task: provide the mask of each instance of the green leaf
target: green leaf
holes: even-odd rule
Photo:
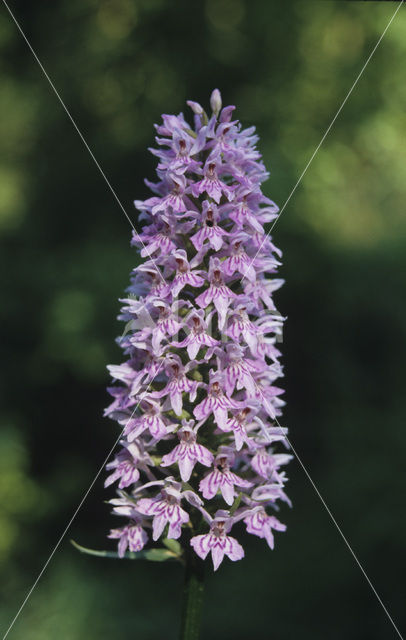
[[[181,546],[179,542],[177,540],[165,538],[162,543],[171,551],[177,556],[181,556],[182,552]]]
[[[158,562],[161,562],[169,560],[178,560],[180,555],[169,548],[156,548],[154,549],[150,549],[137,552],[126,552],[123,558],[134,560],[146,560]],[[71,539],[71,543],[79,552],[98,557],[112,558],[116,559],[119,558],[118,553],[113,551],[91,549],[84,547]]]

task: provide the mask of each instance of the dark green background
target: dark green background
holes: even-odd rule
[[[282,423],[289,426],[292,442],[397,624],[404,629],[404,514],[405,426],[406,116],[406,8],[402,8],[275,228],[274,241],[283,248],[285,285],[276,302],[287,320],[283,346],[288,406]],[[129,247],[130,227],[3,5],[0,11],[0,187],[2,374],[0,507],[1,627],[3,634],[119,433],[115,424],[100,417],[108,401],[106,364],[120,361],[114,338],[119,332],[117,298],[122,294],[138,255]],[[10,5],[132,219],[137,222],[131,200],[149,195],[142,178],[153,178],[154,161],[148,152],[160,114],[184,111],[186,98],[207,103],[212,88],[220,87],[225,103],[233,103],[244,125],[256,124],[265,161],[272,173],[264,192],[282,206],[394,10],[396,3],[212,0],[69,0],[27,3],[10,0]],[[204,639],[236,639],[386,640],[396,638],[395,632],[297,461],[290,463],[288,492],[295,506],[280,513],[288,532],[278,535],[273,553],[258,539],[244,539],[247,559],[233,565],[227,560],[216,575],[209,574],[204,614]],[[100,560],[79,555],[69,544],[70,537],[96,549],[113,545],[104,536],[114,521],[104,501],[113,494],[102,489],[102,474],[8,638],[30,640],[170,640],[177,637],[182,577],[180,566]]]

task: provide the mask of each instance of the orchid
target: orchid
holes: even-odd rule
[[[210,118],[198,103],[189,101],[195,123],[191,126],[183,115],[162,115],[163,123],[156,126],[158,149],[150,150],[158,158],[157,183],[146,181],[154,195],[143,201],[134,201],[143,225],[140,235],[135,231],[131,241],[145,260],[134,269],[119,318],[127,325],[118,343],[126,357],[122,364],[108,366],[114,383],[108,390],[114,400],[104,413],[120,426],[120,450],[108,467],[107,487],[117,482],[118,498],[110,499],[114,515],[128,519],[121,528],[113,528],[108,537],[118,540],[118,557],[126,556],[126,548],[143,558],[155,550],[159,559],[178,558],[187,565],[187,580],[197,580],[198,566],[210,555],[216,571],[227,556],[233,562],[245,557],[239,537],[244,523],[248,533],[266,540],[270,548],[274,547],[274,531],[282,532],[287,528],[274,515],[282,503],[291,504],[285,492],[286,476],[281,468],[293,457],[276,449],[281,445],[288,449],[287,431],[277,421],[284,404],[277,381],[283,374],[278,346],[284,318],[277,312],[272,295],[284,283],[277,275],[281,254],[263,227],[277,217],[278,207],[261,192],[260,184],[269,177],[256,146],[258,140],[253,128],[245,129],[233,117],[234,106],[222,108],[220,92],[215,89],[210,100],[212,111]],[[165,547],[148,549],[160,539]]]
[[[163,123],[156,126],[158,148],[150,150],[158,158],[157,183],[145,181],[155,195],[134,203],[145,223],[140,234],[134,233],[132,241],[146,261],[134,269],[120,317],[128,328],[119,343],[127,359],[121,364],[108,367],[115,384],[109,390],[115,400],[105,413],[122,427],[121,450],[107,468],[110,473],[105,486],[117,483],[120,497],[111,501],[115,513],[130,517],[130,523],[111,532],[109,537],[118,538],[121,557],[127,545],[131,550],[148,544],[150,528],[153,542],[161,538],[179,539],[202,559],[211,553],[216,570],[226,556],[237,561],[245,555],[240,544],[227,534],[232,526],[243,519],[248,533],[264,538],[273,549],[273,532],[286,529],[273,515],[279,501],[288,502],[284,489],[286,478],[281,469],[292,456],[275,451],[276,444],[287,446],[286,431],[274,423],[284,404],[276,380],[283,375],[276,344],[281,332],[283,319],[276,311],[272,296],[283,282],[277,275],[281,253],[264,231],[264,224],[276,219],[278,209],[274,202],[262,194],[260,185],[268,176],[256,146],[258,139],[253,128],[243,130],[233,116],[234,106],[222,108],[220,92],[216,89],[211,97],[212,116],[208,116],[197,102],[187,102],[194,114],[194,127],[183,116],[163,115]]]

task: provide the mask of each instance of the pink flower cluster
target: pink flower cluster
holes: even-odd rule
[[[127,548],[137,552],[147,543],[150,528],[154,542],[163,535],[184,541],[203,559],[210,553],[216,570],[226,554],[233,561],[244,557],[243,547],[229,533],[236,521],[244,522],[247,532],[265,539],[273,549],[273,532],[286,530],[274,515],[281,501],[290,502],[284,491],[286,476],[282,468],[292,456],[274,451],[279,442],[287,448],[286,431],[274,423],[282,408],[281,389],[274,383],[282,374],[276,342],[282,330],[282,320],[271,298],[283,281],[275,277],[281,254],[264,231],[264,224],[276,219],[278,207],[261,192],[260,185],[268,176],[256,146],[254,128],[244,129],[232,118],[234,106],[221,108],[221,94],[215,89],[210,100],[212,111],[210,119],[198,103],[188,102],[194,114],[193,128],[182,115],[162,115],[163,123],[157,126],[157,149],[150,149],[158,159],[158,183],[146,182],[155,194],[146,200],[134,202],[146,226],[132,238],[145,261],[134,269],[120,318],[127,323],[127,330],[119,341],[127,360],[122,364],[108,367],[115,383],[109,390],[114,400],[105,413],[118,422],[122,430],[121,451],[107,467],[110,473],[105,486],[118,482],[119,498],[111,500],[114,514],[128,518],[126,526],[112,530],[109,536],[119,540],[119,556],[123,556]]]

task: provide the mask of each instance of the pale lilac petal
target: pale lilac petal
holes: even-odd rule
[[[186,482],[189,480],[196,462],[197,461],[192,459],[187,455],[178,460],[179,469],[182,480]]]
[[[271,527],[265,527],[263,530],[263,536],[265,539],[269,547],[273,550],[274,548],[274,537],[272,533]]]
[[[212,246],[215,251],[219,251],[221,248],[223,244],[223,240],[221,235],[219,234],[213,234],[209,239],[210,245]]]
[[[199,350],[201,345],[199,344],[195,338],[192,338],[187,347],[187,351],[190,359],[195,359]]]
[[[213,463],[214,457],[212,453],[205,447],[201,445],[194,445],[196,459],[202,464],[209,467]]]
[[[207,417],[211,412],[211,403],[210,398],[206,398],[194,408],[193,413],[197,420],[201,420]]]
[[[120,558],[123,558],[127,549],[128,545],[128,542],[127,535],[123,535],[120,539],[118,545],[118,554]]]
[[[138,501],[136,507],[137,511],[138,511],[142,514],[148,515],[152,515],[155,513],[155,509],[156,503],[153,499],[144,498],[139,500]]]
[[[238,542],[235,538],[228,536],[227,535],[226,542],[225,554],[233,561],[238,561],[244,557],[244,550],[242,546]]]
[[[169,466],[176,463],[178,461],[179,457],[181,454],[181,449],[180,445],[177,445],[170,453],[163,456],[161,461],[160,466],[164,467]]]
[[[196,302],[198,306],[204,309],[207,308],[212,301],[214,296],[213,289],[214,288],[210,287],[202,293],[196,298]]]
[[[173,391],[170,396],[170,397],[172,408],[176,415],[180,416],[182,413],[183,406],[182,395],[181,393],[177,391]]]
[[[286,531],[286,525],[282,523],[274,516],[268,516],[269,520],[270,526],[274,529],[278,531]]]
[[[213,408],[213,412],[215,417],[215,420],[220,429],[224,430],[225,425],[226,426],[228,415],[227,409],[224,408],[220,406],[217,406]]]
[[[182,533],[181,528],[182,528],[182,524],[186,524],[189,520],[189,515],[182,509],[177,505],[173,505],[172,512],[169,516],[169,521],[168,538],[178,539]]]
[[[167,524],[167,520],[165,516],[161,515],[158,515],[154,517],[153,524],[153,541],[157,541],[160,536],[161,536],[166,524]]]
[[[234,502],[235,492],[233,484],[230,483],[227,479],[228,478],[224,478],[220,488],[222,495],[226,503],[231,506]]]
[[[206,476],[201,480],[199,485],[199,489],[202,494],[204,498],[209,499],[213,498],[217,493],[220,481],[219,476],[220,472],[216,470]]]
[[[201,559],[205,560],[210,550],[208,543],[210,538],[209,534],[201,535],[195,536],[191,539],[190,543],[196,553]]]
[[[229,306],[230,302],[228,298],[221,296],[217,296],[214,300],[214,304],[218,312],[219,318],[218,322],[219,324],[219,329],[222,330],[224,326],[226,319]]]
[[[130,551],[135,552],[141,551],[144,546],[148,540],[148,537],[145,531],[140,526],[137,525],[128,527],[128,542]]]
[[[214,571],[216,571],[220,565],[224,558],[224,556],[225,552],[223,547],[217,542],[213,546],[211,550],[212,559],[214,568]]]

